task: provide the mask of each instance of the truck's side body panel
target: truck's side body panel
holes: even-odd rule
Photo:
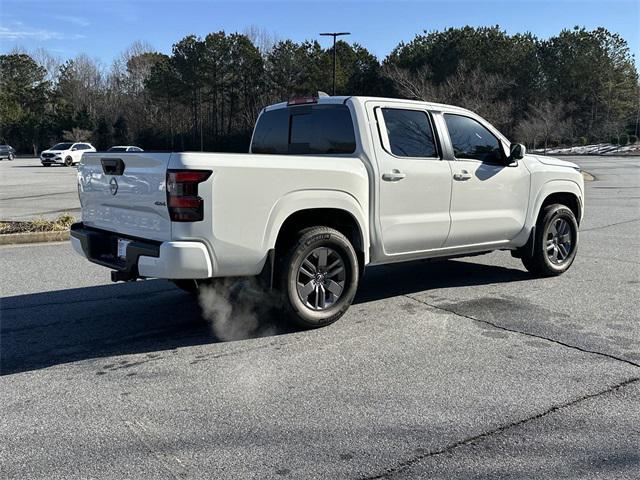
[[[531,173],[531,189],[529,206],[526,215],[525,226],[518,236],[511,242],[516,246],[523,246],[527,241],[531,230],[535,224],[542,205],[547,197],[553,194],[562,193],[568,193],[575,196],[581,208],[577,221],[581,222],[584,212],[584,180],[581,174],[575,170],[561,165],[568,162],[558,161],[558,165],[543,164],[535,155],[528,155],[523,161]]]
[[[512,166],[487,164],[476,160],[457,160],[451,163],[453,173],[466,172],[471,176],[468,180],[452,181],[451,208],[451,231],[445,246],[449,247],[491,242],[509,242],[520,232],[524,225],[529,199],[530,173],[522,162]]]
[[[173,223],[173,239],[199,241],[207,245],[213,258],[214,276],[229,276],[252,275],[259,273],[263,266],[269,250],[274,247],[280,227],[287,217],[296,211],[313,208],[335,208],[345,210],[353,216],[368,244],[367,214],[368,210],[368,176],[360,158],[346,156],[303,156],[242,154],[181,153],[172,155],[170,169],[212,169],[213,175],[198,189],[205,205],[205,217],[203,221],[190,223]]]

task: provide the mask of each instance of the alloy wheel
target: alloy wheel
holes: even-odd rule
[[[333,306],[340,298],[345,288],[346,276],[346,267],[343,257],[334,249],[327,247],[318,247],[311,251],[303,261],[298,269],[296,280],[298,294],[303,303],[309,308],[316,311],[325,310]]]
[[[571,227],[568,221],[563,218],[555,218],[549,225],[547,229],[546,242],[546,253],[550,262],[556,265],[562,265],[570,256],[573,246],[573,236]]]

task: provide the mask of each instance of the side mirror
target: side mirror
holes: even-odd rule
[[[526,147],[522,144],[517,143],[519,144],[511,144],[510,151],[510,155],[509,160],[513,161],[523,159],[526,153]]]
[[[77,147],[74,147],[70,150],[75,151],[79,150],[78,149]]]

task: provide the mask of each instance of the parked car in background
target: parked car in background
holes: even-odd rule
[[[144,150],[139,147],[135,146],[113,146],[106,151],[111,152],[144,152],[142,151]]]
[[[526,154],[524,145],[512,143],[485,119],[470,111],[454,106],[406,100],[362,97],[323,97],[294,100],[265,108],[259,115],[248,154],[184,152],[180,153],[88,154],[83,157],[78,176],[83,221],[71,226],[71,240],[76,251],[93,262],[111,268],[113,281],[150,277],[172,279],[180,288],[195,292],[202,285],[217,283],[227,277],[259,276],[279,299],[277,304],[300,326],[317,327],[334,322],[346,311],[354,298],[360,277],[367,266],[431,258],[453,258],[509,249],[531,273],[542,276],[559,276],[571,266],[578,248],[578,228],[584,212],[584,181],[577,165],[553,158]],[[562,296],[562,282],[555,284]]]
[[[63,142],[55,145],[49,149],[42,152],[40,156],[40,159],[43,166],[48,167],[53,164],[58,164],[66,166],[71,166],[80,162],[83,153],[92,152],[96,152],[96,150],[90,143],[84,142]]]
[[[9,161],[14,160],[15,156],[15,151],[11,146],[7,145],[0,145],[0,160],[8,159]]]

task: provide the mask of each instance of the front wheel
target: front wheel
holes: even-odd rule
[[[13,153],[10,153],[8,156],[8,160],[11,161],[15,160],[13,159],[15,158]]]
[[[544,276],[557,276],[568,270],[575,258],[578,245],[578,226],[576,218],[571,209],[561,204],[548,205],[542,212],[536,224],[533,252],[522,253],[522,261],[526,269],[535,275]]]
[[[73,165],[73,161],[72,157],[68,156],[69,157],[66,157],[64,161],[64,165],[68,167]]]
[[[283,308],[293,322],[305,328],[314,328],[328,325],[338,320],[351,305],[357,289],[359,278],[358,259],[352,244],[341,232],[328,227],[313,227],[300,232],[295,243],[282,258],[278,265],[278,281],[283,299]]]

